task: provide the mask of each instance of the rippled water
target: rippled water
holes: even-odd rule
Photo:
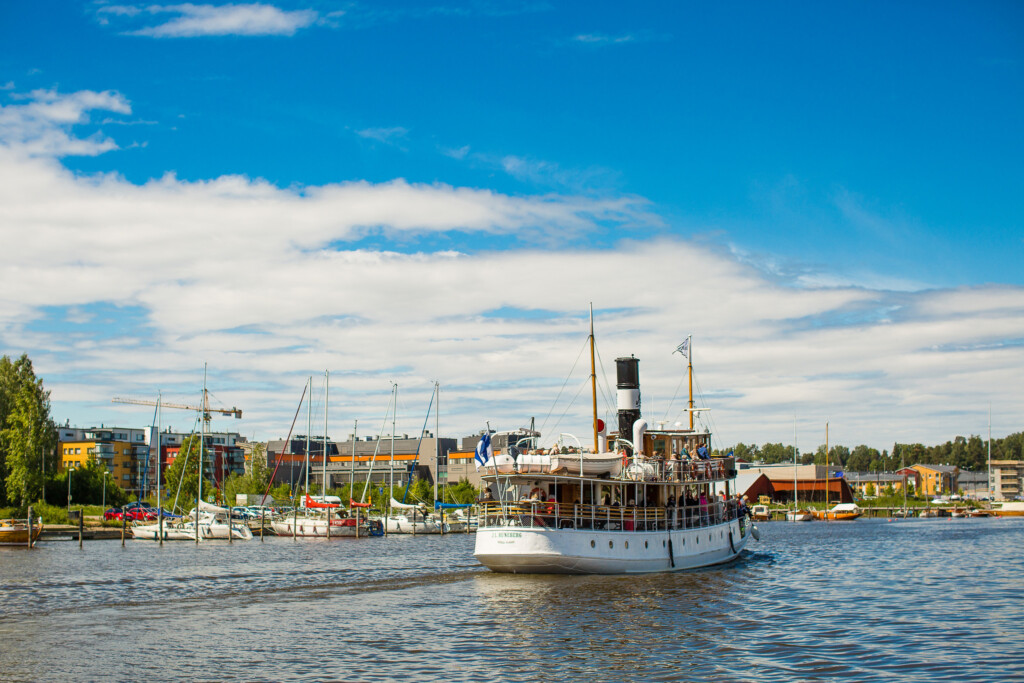
[[[495,677],[511,681],[572,680],[794,680],[919,681],[1024,680],[1024,520],[964,520],[956,519],[759,525],[763,535],[732,565],[680,574],[587,577],[500,575],[483,570],[472,557],[472,535],[295,541],[279,538],[243,543],[166,544],[111,541],[41,543],[35,551],[0,547],[0,680],[436,680],[475,681]]]

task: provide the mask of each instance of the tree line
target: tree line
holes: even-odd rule
[[[988,442],[975,434],[968,437],[958,436],[942,444],[928,446],[918,443],[908,444],[894,443],[893,448],[880,451],[865,445],[859,445],[852,449],[842,445],[829,446],[827,462],[831,465],[837,465],[850,471],[867,472],[891,472],[917,464],[946,464],[956,466],[962,470],[980,471],[988,467]],[[733,452],[735,456],[751,462],[762,462],[766,464],[792,463],[794,458],[794,446],[780,443],[766,443],[762,446],[740,443],[720,450],[719,454]],[[993,460],[1024,460],[1024,432],[1018,432],[1002,438],[992,438],[991,456]],[[806,465],[813,464],[824,465],[826,461],[825,446],[820,444],[815,451],[797,453],[798,463]]]

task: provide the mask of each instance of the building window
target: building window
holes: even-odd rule
[[[81,448],[75,448],[75,454],[80,454],[81,452]]]

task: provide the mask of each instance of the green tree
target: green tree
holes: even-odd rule
[[[56,429],[50,417],[50,392],[44,389],[42,378],[36,378],[31,360],[24,354],[14,362],[7,356],[0,357],[0,479],[0,504],[15,504],[22,506],[39,498],[43,490],[44,482],[43,470],[52,474],[56,468]]]
[[[178,454],[165,472],[168,499],[177,495],[177,506],[182,509],[188,509],[195,501],[198,493],[199,483],[199,455],[201,440],[201,436],[193,434],[184,439]],[[214,490],[213,483],[204,478],[203,483],[204,499]],[[209,463],[210,453],[204,453],[204,459]]]

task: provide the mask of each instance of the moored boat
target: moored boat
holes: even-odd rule
[[[812,513],[815,519],[827,521],[851,521],[863,515],[863,511],[854,503],[839,503],[829,510],[813,510]]]
[[[991,512],[992,516],[1001,517],[1024,517],[1024,502],[1010,501],[1001,504],[997,507],[993,506],[990,512]]]
[[[30,534],[32,546],[36,543],[43,530],[42,519],[34,518],[30,528],[28,519],[6,519],[0,520],[0,546],[23,546],[28,547]]]
[[[787,512],[786,517],[787,521],[794,522],[812,521],[814,517],[811,512],[805,509],[798,510],[792,510]]]

